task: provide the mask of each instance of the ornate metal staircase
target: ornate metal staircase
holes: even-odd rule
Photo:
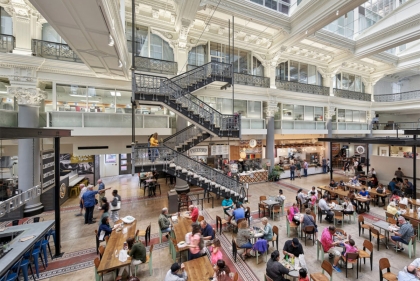
[[[179,131],[173,135],[163,140],[163,144],[168,147],[177,151],[183,153],[206,139],[210,137],[210,134],[198,128],[194,125],[191,125]]]

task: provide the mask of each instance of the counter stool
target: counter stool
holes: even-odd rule
[[[47,233],[41,243],[41,251],[44,257],[46,266],[48,267],[48,261],[47,246],[49,246],[49,239],[51,234]],[[49,248],[50,253],[52,259],[53,258],[52,256],[50,247]]]
[[[13,281],[18,280],[19,273],[20,269],[20,265],[23,258],[22,256],[10,269],[8,272],[8,274],[6,276],[5,281]]]
[[[1,278],[0,276],[0,281],[5,281],[7,276],[9,272],[8,270],[5,274],[5,276],[4,274]]]
[[[26,254],[24,256],[25,259],[29,259],[31,256],[33,259],[32,263],[34,264],[37,276],[39,279],[39,258],[41,258],[42,263],[44,267],[44,269],[46,268],[41,254],[40,253],[41,251],[42,241],[37,241],[39,242],[36,242],[31,252],[30,253],[29,252]],[[30,255],[27,255],[28,253]]]
[[[33,272],[32,266],[30,266],[30,259],[29,259],[32,249],[26,253],[25,254],[24,256],[28,256],[28,258],[23,258],[22,261],[20,265],[20,270],[21,270],[23,275],[24,281],[28,281],[29,277],[28,272],[28,266],[32,274],[33,280],[36,280]]]

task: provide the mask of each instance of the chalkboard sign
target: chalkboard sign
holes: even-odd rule
[[[55,186],[55,176],[54,163],[54,150],[45,150],[47,151],[42,151],[41,155],[42,171],[41,184],[43,193],[48,190]]]

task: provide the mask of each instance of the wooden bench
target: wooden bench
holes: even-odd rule
[[[85,180],[85,178],[84,176],[80,176],[76,174],[70,177],[69,176],[69,180],[70,198],[74,192],[76,197],[77,197],[80,192],[80,188],[79,186],[81,182]],[[87,184],[87,179],[86,182],[85,184]]]

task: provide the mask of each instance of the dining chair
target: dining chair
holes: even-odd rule
[[[20,220],[13,220],[12,222],[12,226],[16,226],[20,224]]]
[[[369,258],[370,260],[371,270],[372,272],[373,262],[373,244],[368,240],[364,240],[363,245],[363,250],[359,250],[359,258],[364,260],[364,264],[366,264],[366,258]],[[367,251],[365,250],[369,250],[369,254]]]
[[[274,205],[272,208],[271,212],[272,216],[272,219],[275,220],[275,217],[276,213],[279,218],[279,221],[281,217],[280,213],[281,215],[281,209],[280,205]]]
[[[313,226],[304,226],[306,227],[302,228],[302,232],[305,233],[305,247],[306,245],[307,235],[310,234],[308,235],[312,236],[313,244],[314,246],[315,236],[315,227]]]
[[[336,222],[341,221],[342,226],[343,224],[343,219],[344,221],[343,213],[340,211],[334,211],[334,218],[333,216],[334,224],[335,227],[336,223]]]
[[[153,273],[153,252],[154,244],[151,244],[150,247],[149,254],[146,255],[146,260],[145,264],[148,264],[149,266],[149,273],[151,277]],[[136,273],[139,265],[136,265],[135,268]]]
[[[370,233],[372,233],[369,235],[377,240],[377,249],[379,252],[379,246],[380,240],[384,240],[384,243],[386,238],[383,234],[380,234],[380,232],[372,226],[370,229]]]
[[[359,264],[359,253],[346,253],[346,255],[341,257],[345,263],[346,273],[346,277],[347,279],[348,268],[348,264],[356,264],[357,266],[357,278],[358,280]]]
[[[0,281],[6,281],[6,278],[9,272],[9,270],[7,271],[6,272],[3,276],[0,277]]]
[[[102,244],[101,247],[100,245],[98,250],[99,252],[99,257],[101,261],[105,250],[105,248]]]
[[[264,281],[272,281],[274,280],[266,275],[268,274],[264,274]]]
[[[310,274],[310,280],[319,281],[332,281],[332,279],[333,269],[331,263],[325,260],[322,263],[321,267],[322,269],[322,273],[314,273]],[[330,278],[328,278],[325,274],[324,276],[324,271],[325,271],[329,274]]]
[[[22,261],[23,257],[20,257],[18,261],[9,269],[8,273],[5,278],[5,281],[14,281],[18,280],[20,268],[20,265]]]
[[[232,281],[238,281],[239,277],[238,272],[235,272],[233,276]]]
[[[278,251],[278,248],[279,230],[277,226],[275,224],[272,228],[273,233],[273,237],[271,241],[274,248],[274,242],[276,242],[276,248]]]
[[[147,248],[148,242],[150,242],[151,230],[151,223],[149,223],[149,226],[145,229],[147,230],[139,230],[138,237],[145,237],[145,242]],[[161,236],[160,238],[160,244],[161,242]]]
[[[263,214],[263,216],[267,216],[266,215],[267,210],[269,213],[269,209],[267,209],[267,205],[263,204],[264,203],[259,203],[258,206],[258,214],[260,218],[261,216],[261,211]]]
[[[365,224],[364,219],[365,218],[361,215],[359,215],[358,218],[358,225],[359,231],[359,235],[360,237],[361,233],[364,234],[364,231],[365,229],[370,230],[371,226],[369,224]],[[369,242],[371,239],[371,234],[369,231]]]
[[[397,275],[391,272],[390,267],[391,267],[388,259],[386,258],[381,258],[379,261],[380,279],[380,281],[383,281],[383,279],[390,281],[397,281]],[[383,271],[385,269],[387,270],[384,274]]]
[[[200,215],[199,215],[197,219],[198,222],[202,222],[200,221],[204,220],[204,216]]]
[[[29,251],[24,254],[23,257],[22,261],[20,265],[20,269],[22,272],[22,276],[23,274],[24,281],[29,281],[28,268],[30,269],[33,280],[36,280],[34,275],[30,260],[31,253],[33,246]]]
[[[177,241],[172,237],[170,237],[170,243],[172,243],[172,258],[174,263],[175,263],[177,259],[176,257],[178,253],[179,255],[179,263],[182,263],[182,252],[180,251],[179,250],[177,243]]]
[[[412,235],[407,246],[409,255],[410,260],[412,255],[412,252],[414,256],[416,252],[416,239],[417,235],[413,235],[413,237]],[[398,252],[398,250],[396,247],[395,251]],[[400,245],[402,245],[401,243]]]
[[[263,200],[264,201],[268,199],[267,198],[266,196],[260,196],[259,199],[260,204]]]
[[[94,267],[95,277],[95,281],[100,281],[101,279],[103,280],[104,275],[109,274],[107,273],[112,273],[113,277],[112,281],[116,279],[116,271],[106,271],[102,273],[98,273],[97,270],[99,268],[100,262],[100,260],[97,256],[94,260]]]

